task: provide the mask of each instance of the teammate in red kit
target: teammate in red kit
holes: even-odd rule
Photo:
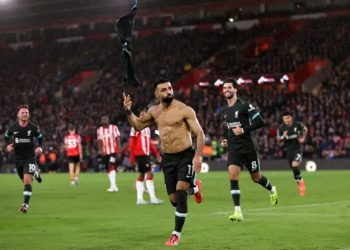
[[[101,126],[97,129],[98,149],[99,154],[101,157],[102,164],[104,165],[108,173],[110,183],[110,187],[106,190],[109,192],[118,192],[118,188],[116,182],[116,171],[117,159],[120,159],[121,146],[120,141],[120,134],[119,130],[117,126],[112,124],[109,124],[109,120],[108,116],[103,116],[101,119]]]
[[[79,183],[80,167],[80,163],[83,159],[81,140],[81,139],[80,135],[76,133],[76,129],[74,125],[70,124],[68,128],[69,132],[65,137],[64,140],[67,158],[68,158],[69,173],[71,185],[76,185]]]
[[[144,181],[146,177],[146,186],[149,193],[150,199],[150,204],[161,204],[164,202],[155,196],[155,191],[154,187],[153,174],[150,159],[150,152],[152,152],[157,158],[160,163],[161,157],[158,151],[152,144],[150,141],[151,137],[151,131],[149,127],[147,127],[140,131],[137,131],[133,128],[131,128],[130,137],[130,161],[133,166],[136,160],[138,166],[139,176],[136,182],[137,198],[137,205],[147,204],[143,197],[144,187]],[[141,111],[139,116],[142,117],[146,114],[145,110]]]

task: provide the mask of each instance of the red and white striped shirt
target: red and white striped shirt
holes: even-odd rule
[[[120,133],[118,127],[115,125],[110,124],[107,128],[102,126],[97,129],[97,139],[101,141],[102,141],[102,146],[101,150],[103,155],[108,155],[113,153],[117,153],[118,151],[117,137],[120,137]]]
[[[145,155],[149,156],[150,154],[150,140],[151,134],[150,129],[147,127],[140,131],[135,131],[134,128],[131,128],[130,137],[130,146],[131,154],[135,156],[141,156]]]
[[[81,139],[79,135],[76,133],[72,134],[68,133],[65,137],[64,139],[65,147],[67,155],[68,156],[79,156],[80,152],[79,151],[79,144],[81,143]]]
[[[132,127],[130,134],[130,141],[129,145],[130,151],[130,161],[133,162],[135,161],[135,156],[149,156],[151,151],[158,159],[160,155],[159,151],[153,145],[151,142],[151,133],[149,128],[148,127],[139,132],[138,131],[136,132]]]

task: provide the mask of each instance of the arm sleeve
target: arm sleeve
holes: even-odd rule
[[[38,146],[42,147],[43,140],[43,136],[41,132],[39,127],[37,125],[35,129],[34,135],[38,143]]]
[[[225,123],[223,137],[224,139],[228,139],[228,129]]]
[[[155,148],[157,147],[153,147],[155,146],[150,142],[150,150],[157,158],[160,154],[159,151]]]
[[[303,123],[299,123],[299,127],[300,135],[303,136],[307,134],[308,130],[308,129]]]
[[[130,161],[134,162],[135,160],[135,154],[134,150],[136,139],[136,137],[132,137],[134,136],[130,137],[129,145],[130,155]]]
[[[102,138],[99,132],[100,129],[99,128],[96,130],[97,140],[102,140]]]
[[[115,125],[114,124],[113,129],[115,137],[120,137],[120,132],[117,126]]]
[[[283,139],[282,134],[283,136],[281,127],[278,127],[277,132],[277,138],[278,140],[282,140]]]
[[[228,129],[226,119],[225,121],[226,115],[227,115],[225,110],[227,109],[224,109],[221,114],[222,118],[224,121],[221,125],[223,128],[223,133],[222,135],[224,139],[228,139],[229,135],[228,137]]]
[[[9,129],[5,132],[4,136],[4,140],[7,146],[10,142],[10,140],[13,134]]]
[[[247,126],[243,128],[244,132],[244,133],[248,133],[259,128],[263,127],[265,123],[264,122],[260,114],[254,107],[252,104],[246,105],[250,121],[250,125]]]

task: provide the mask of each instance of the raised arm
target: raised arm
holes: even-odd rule
[[[185,116],[186,121],[194,135],[196,136],[196,151],[195,155],[193,159],[193,165],[196,172],[199,172],[201,169],[202,158],[201,158],[203,151],[205,140],[205,136],[203,130],[200,125],[193,109],[189,107],[187,107],[185,112],[186,112]]]
[[[151,123],[153,120],[153,116],[151,115],[151,111],[152,107],[147,111],[146,115],[145,115],[141,118],[138,117],[132,113],[131,109],[132,105],[132,101],[130,95],[125,95],[124,91],[123,93],[124,103],[124,108],[127,114],[127,117],[130,124],[136,131],[140,131],[146,127],[148,127]]]

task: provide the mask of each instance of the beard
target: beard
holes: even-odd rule
[[[24,122],[28,121],[29,117],[22,117],[19,119],[23,122]]]
[[[231,95],[226,95],[225,93],[225,98],[228,99],[229,99],[233,98],[234,94],[232,93],[228,93]]]
[[[172,96],[168,96],[166,97],[161,101],[168,104],[169,104],[173,101],[174,97]]]

